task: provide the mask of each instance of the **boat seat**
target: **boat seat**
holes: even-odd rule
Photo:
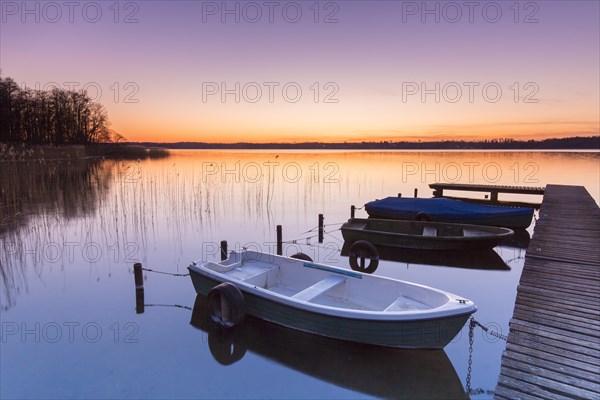
[[[387,312],[393,312],[415,310],[428,309],[426,305],[411,299],[404,296],[400,296],[385,309],[382,311]]]
[[[334,288],[346,282],[346,278],[342,276],[338,275],[331,275],[326,278],[320,281],[296,294],[292,298],[299,300],[306,301],[310,301],[320,295],[325,293]]]
[[[255,286],[266,287],[269,275],[272,271],[280,269],[277,265],[262,263],[254,261],[245,262],[243,267],[235,269],[226,274],[234,278]]]
[[[423,232],[422,236],[436,237],[438,232],[437,233],[437,228],[433,227],[426,226],[423,228]]]

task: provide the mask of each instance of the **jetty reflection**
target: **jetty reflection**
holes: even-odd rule
[[[390,261],[411,264],[415,264],[461,268],[470,269],[508,271],[511,269],[504,261],[500,255],[491,249],[469,250],[433,250],[409,249],[381,246],[375,246],[378,251],[380,259]],[[341,251],[341,255],[346,257],[349,255],[350,243],[345,241]]]
[[[337,340],[290,329],[248,316],[240,326],[231,330],[224,330],[213,323],[209,316],[206,297],[196,296],[190,324],[208,334],[208,343],[211,354],[221,365],[230,365],[242,359],[247,352],[251,352],[300,372],[335,385],[369,395],[386,398],[407,399],[467,399],[466,395],[456,371],[443,350],[421,350],[399,349],[367,345]]]

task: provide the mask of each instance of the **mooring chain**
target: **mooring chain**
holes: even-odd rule
[[[471,316],[469,324],[469,352],[468,365],[466,381],[466,392],[469,393],[471,392],[471,385],[472,363],[472,357],[474,338],[474,334],[475,320]]]
[[[480,327],[487,333],[491,335],[506,341],[508,340],[508,336],[493,330],[490,330],[489,328],[475,320],[472,316],[471,319],[471,323]]]
[[[497,337],[506,341],[508,337],[502,334],[495,331],[492,331],[487,327],[483,325],[471,317],[469,321],[469,352],[468,365],[465,389],[467,395],[471,396],[476,395],[484,394],[493,395],[495,391],[491,390],[485,390],[481,388],[472,389],[471,386],[472,364],[472,358],[474,339],[474,328],[477,326],[481,327],[485,332],[493,336]]]

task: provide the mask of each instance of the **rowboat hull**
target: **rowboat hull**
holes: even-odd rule
[[[418,198],[405,198],[389,197],[384,199],[372,201],[364,205],[369,216],[373,218],[407,220],[417,220],[421,214],[430,221],[504,227],[512,229],[527,229],[531,223],[533,216],[533,209],[512,207],[483,205],[445,198],[432,198],[428,199]]]
[[[375,318],[355,317],[342,316],[326,311],[332,308],[313,307],[306,303],[282,302],[260,287],[250,287],[220,274],[207,274],[200,268],[190,266],[190,276],[197,294],[207,296],[214,287],[224,282],[236,284],[243,294],[246,314],[293,329],[337,339],[382,346],[409,348],[443,348],[458,334],[471,314],[476,311],[476,307],[468,300],[459,300],[466,303],[463,309],[456,310],[450,315],[439,315],[435,317],[425,317],[416,313],[414,318],[387,319]],[[365,275],[348,271],[356,277]],[[286,257],[271,256],[285,259]]]
[[[366,240],[376,245],[411,249],[448,250],[490,249],[496,246],[513,235],[513,231],[507,228],[487,227],[473,225],[392,220],[370,219],[351,219],[341,227],[342,234],[345,241],[351,243],[361,240]]]

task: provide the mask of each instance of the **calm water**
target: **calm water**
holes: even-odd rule
[[[182,274],[191,260],[217,258],[219,241],[228,240],[230,249],[244,247],[274,251],[275,225],[282,224],[286,255],[302,250],[317,261],[348,268],[348,259],[339,254],[342,244],[339,226],[348,218],[350,205],[362,206],[367,201],[400,193],[411,197],[416,187],[422,197],[432,195],[426,184],[441,181],[540,186],[550,183],[584,185],[598,203],[600,196],[599,154],[593,153],[461,152],[288,152],[181,151],[164,160],[25,163],[1,165],[0,301],[1,305],[0,398],[266,398],[358,398],[375,396],[417,398],[462,398],[469,379],[471,388],[485,391],[472,398],[490,398],[499,372],[503,341],[474,329],[470,375],[468,326],[444,351],[405,351],[350,344],[288,330],[249,318],[239,331],[223,336],[205,322],[202,297],[197,299],[189,278],[147,273],[145,277],[145,313],[136,314],[132,264],[139,261],[147,268]],[[470,298],[480,307],[475,319],[506,334],[525,252],[512,246],[494,249],[510,269],[489,269],[495,263],[484,258],[476,268],[458,268],[456,260],[446,260],[455,267],[419,264],[419,260],[382,261],[376,274],[422,283]],[[324,213],[327,233],[323,244],[316,243],[317,214]]]

